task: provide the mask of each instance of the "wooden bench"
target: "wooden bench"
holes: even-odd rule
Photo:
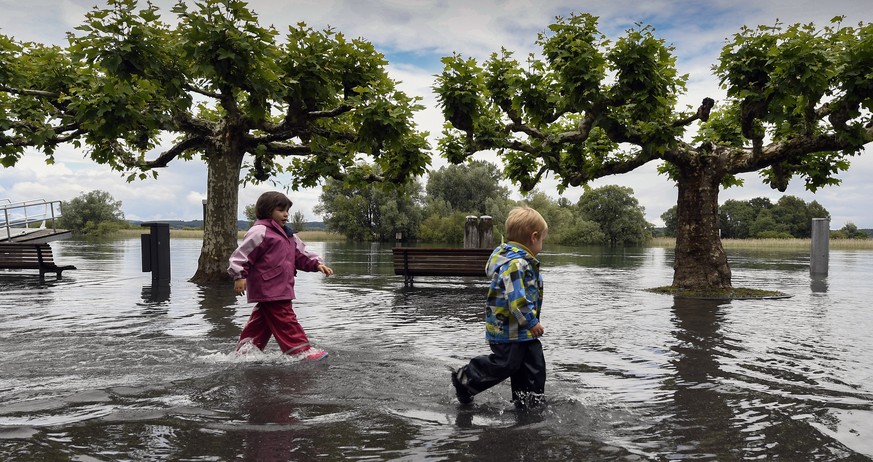
[[[493,249],[481,248],[436,248],[414,247],[394,247],[393,253],[394,274],[404,276],[404,286],[412,286],[414,276],[462,276],[486,278],[485,267]]]
[[[59,266],[55,264],[50,246],[46,243],[0,243],[0,268],[5,269],[38,269],[41,282],[45,280],[45,273],[54,272],[57,279],[61,279],[63,270],[77,269],[73,265]]]

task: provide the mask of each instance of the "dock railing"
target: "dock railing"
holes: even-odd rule
[[[47,201],[43,199],[20,202],[12,202],[8,199],[0,199],[0,240],[5,239],[9,240],[18,235],[26,234],[33,224],[40,223],[40,226],[33,228],[34,232],[46,222],[51,222],[50,229],[57,232],[56,221],[61,215],[61,201]]]

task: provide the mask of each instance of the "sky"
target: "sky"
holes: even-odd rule
[[[420,130],[428,131],[433,152],[432,170],[448,164],[435,150],[443,122],[432,88],[435,74],[443,70],[439,59],[455,52],[482,61],[503,46],[521,60],[529,53],[537,53],[536,39],[557,17],[586,12],[599,17],[599,30],[614,40],[637,24],[651,24],[656,34],[674,47],[679,73],[689,75],[686,92],[680,99],[680,107],[697,107],[705,96],[720,101],[725,96],[711,70],[726,40],[745,26],[803,23],[827,25],[833,16],[846,15],[845,24],[873,21],[873,0],[646,0],[504,0],[317,0],[250,0],[249,5],[264,25],[272,25],[281,33],[301,21],[319,30],[329,26],[349,36],[367,39],[389,60],[388,71],[407,94],[420,96],[426,108],[414,117]],[[174,161],[153,180],[127,182],[122,174],[88,160],[83,151],[66,144],[56,151],[55,164],[46,166],[44,154],[30,150],[13,168],[0,169],[0,198],[16,202],[34,200],[68,200],[96,189],[108,192],[120,202],[126,219],[148,221],[202,219],[202,200],[206,199],[206,167],[202,161]],[[831,230],[852,222],[860,228],[873,228],[873,207],[868,206],[873,190],[873,145],[852,159],[851,169],[838,175],[843,184],[813,193],[805,190],[802,180],[795,179],[784,194],[768,188],[756,173],[744,174],[745,186],[721,191],[720,202],[765,197],[775,202],[785,194],[822,204],[831,213]],[[0,33],[20,40],[66,45],[65,33],[83,22],[86,11],[104,3],[97,0],[0,0]],[[677,190],[672,182],[657,172],[658,163],[652,162],[630,173],[602,178],[589,184],[594,187],[613,184],[632,188],[650,223],[663,225],[660,215],[676,204]],[[294,203],[292,211],[302,211],[308,222],[322,219],[313,213],[321,188],[287,192]],[[247,186],[240,190],[239,218],[244,218],[243,209],[265,191],[278,188],[269,184]],[[168,21],[175,17],[169,10],[176,0],[153,0]],[[537,188],[557,198],[556,182],[548,177]],[[582,194],[582,188],[570,188],[562,195],[575,203]],[[492,153],[480,153],[475,158],[500,163]],[[519,188],[507,182],[516,199]],[[286,176],[277,179],[290,184]]]

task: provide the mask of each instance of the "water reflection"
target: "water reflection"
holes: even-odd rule
[[[640,267],[647,260],[646,252],[641,252],[642,248],[624,247],[611,247],[589,246],[574,247],[556,246],[547,246],[538,257],[545,267],[553,267],[566,264],[593,267],[603,267],[623,269],[632,269]]]
[[[718,390],[716,380],[724,375],[720,368],[718,354],[726,346],[720,326],[723,316],[723,309],[730,304],[722,301],[686,299],[675,298],[672,311],[677,343],[670,349],[677,354],[671,363],[675,369],[675,382],[669,386],[674,392],[675,413],[670,424],[675,440],[675,451],[680,454],[708,455],[717,459],[735,459],[738,455],[729,449],[743,447],[744,436],[732,423],[734,416],[732,408],[727,402],[727,397]]]
[[[170,300],[171,290],[169,281],[153,281],[152,285],[144,285],[142,288],[142,300],[149,305],[160,305],[165,303]]]
[[[810,275],[810,288],[813,293],[827,293],[828,289],[828,281],[827,276],[817,275]]]
[[[334,277],[301,272],[295,309],[311,339],[332,354],[326,362],[308,365],[284,358],[273,345],[260,355],[238,358],[231,350],[252,307],[228,285],[198,286],[186,282],[195,270],[201,242],[194,240],[173,240],[171,285],[155,287],[142,271],[139,239],[100,244],[66,241],[53,244],[60,261],[80,267],[62,280],[39,284],[36,274],[0,273],[0,460],[528,460],[868,460],[873,453],[873,344],[869,343],[872,253],[833,251],[827,280],[810,279],[807,257],[786,252],[763,257],[747,252],[732,261],[736,285],[784,290],[792,299],[721,302],[670,298],[642,290],[670,283],[672,252],[664,249],[626,249],[550,248],[543,254],[546,304],[544,310],[548,405],[535,413],[520,413],[508,401],[508,385],[478,396],[472,408],[457,406],[447,372],[487,349],[481,328],[486,281],[463,278],[423,278],[408,289],[392,271],[390,247],[341,243],[308,243],[338,271]]]
[[[199,300],[199,306],[205,320],[209,322],[210,328],[208,334],[213,337],[222,339],[238,337],[242,329],[233,322],[236,314],[236,307],[241,299],[236,296],[230,284],[220,284],[199,286],[197,290],[197,296]]]

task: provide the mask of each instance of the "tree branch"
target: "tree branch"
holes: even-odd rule
[[[16,94],[28,96],[36,96],[50,98],[57,98],[61,95],[55,93],[38,90],[28,89],[21,89],[10,87],[6,85],[0,85],[0,91]]]
[[[267,149],[268,154],[273,155],[280,155],[285,156],[289,155],[298,156],[303,156],[312,154],[311,146],[305,145],[276,142],[268,142],[263,144]]]
[[[206,96],[212,98],[219,100],[222,98],[222,95],[217,93],[213,92],[194,86],[190,84],[184,84],[184,88],[192,92]]]
[[[199,137],[190,137],[182,141],[163,153],[155,159],[151,161],[137,161],[123,160],[122,164],[130,168],[137,168],[141,170],[147,170],[166,167],[171,161],[186,151],[192,149],[202,146],[204,140]]]
[[[860,144],[851,142],[835,134],[823,134],[797,137],[784,142],[771,144],[765,147],[753,148],[752,155],[743,157],[728,167],[729,173],[738,173],[753,172],[780,162],[791,161],[810,153],[856,149],[868,143],[873,141],[873,127],[867,127],[865,140]]]
[[[333,109],[324,111],[311,111],[305,114],[310,119],[326,118],[335,117],[347,112],[351,111],[354,107],[350,105],[341,105]]]
[[[173,122],[183,131],[196,134],[200,136],[208,136],[213,134],[215,129],[215,124],[212,122],[197,118],[192,116],[188,113],[183,111],[178,111],[173,114]]]
[[[700,120],[704,122],[708,121],[712,107],[714,106],[714,100],[708,97],[703,99],[702,103],[695,114],[687,118],[674,121],[671,126],[675,127],[686,126],[695,121]]]

